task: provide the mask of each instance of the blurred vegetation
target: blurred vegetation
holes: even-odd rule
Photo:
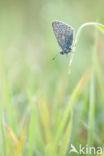
[[[69,57],[63,56],[57,57],[55,61],[51,61],[52,59],[60,50],[52,30],[51,22],[54,20],[62,21],[72,26],[76,32],[80,25],[87,22],[94,21],[104,24],[104,1],[99,1],[97,0],[93,1],[89,0],[85,1],[81,0],[49,0],[40,0],[42,1],[34,0],[11,0],[7,1],[0,1],[0,100],[0,156],[22,156],[53,156],[70,155],[70,144],[72,143],[76,147],[80,144],[84,145],[88,144],[96,147],[104,145],[104,43],[104,35],[92,27],[84,28],[81,34],[79,42],[77,46],[75,55],[72,63],[71,74],[68,74]]]

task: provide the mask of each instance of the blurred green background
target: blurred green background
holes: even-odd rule
[[[54,62],[52,59],[60,50],[54,35],[51,24],[53,20],[57,20],[62,21],[72,26],[76,32],[80,25],[87,22],[99,22],[104,24],[104,1],[99,0],[49,0],[17,0],[10,0],[8,1],[0,1],[0,100],[0,155],[6,156],[15,155],[43,156],[44,155],[52,156],[57,155],[65,155],[70,147],[70,141],[76,146],[80,144],[84,145],[90,143],[96,146],[104,144],[104,67],[104,37],[102,33],[98,33],[96,38],[96,29],[93,27],[84,28],[82,32],[77,46],[75,55],[72,63],[71,74],[68,74],[69,57],[59,55]],[[60,126],[70,102],[71,97],[75,95],[73,103],[76,103],[75,108],[71,107],[73,113],[72,118],[69,112],[69,119],[67,116],[67,121],[64,126]],[[91,91],[90,88],[90,81],[93,82],[90,76],[89,67],[91,70],[92,64],[92,58],[95,51],[97,55],[94,66],[94,80]],[[88,71],[84,80],[84,85],[82,81],[79,88],[76,93],[74,90],[86,71]],[[94,105],[90,110],[90,103]],[[92,140],[88,141],[91,134]],[[90,77],[88,83],[86,78]],[[64,137],[66,133],[66,142]],[[62,149],[65,145],[65,151]],[[91,131],[89,125],[92,126]],[[67,125],[69,129],[67,130]]]

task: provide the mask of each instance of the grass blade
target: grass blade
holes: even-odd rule
[[[39,124],[38,120],[39,121],[36,104],[32,99],[33,95],[32,97],[31,93],[29,93],[29,100],[30,106],[31,110],[30,108],[31,112],[30,110],[31,114],[30,121],[29,129],[28,140],[28,156],[31,156],[33,152],[33,147],[34,149],[37,148],[38,141],[39,143],[40,141],[42,145],[42,142],[42,140],[40,130]],[[41,150],[42,148],[42,147],[41,145]]]
[[[66,107],[66,112],[65,113],[62,121],[57,132],[56,139],[56,145],[58,143],[61,137],[65,127],[67,121],[69,116],[71,113],[73,108],[73,104],[76,99],[80,94],[83,90],[87,84],[89,80],[90,76],[90,71],[87,71],[82,77],[80,81],[73,92],[69,103],[67,109]]]
[[[90,104],[89,108],[90,106],[89,111],[89,125],[88,138],[88,143],[89,147],[93,146],[94,134],[94,118],[95,114],[94,116],[95,109],[94,96],[94,83],[95,79],[94,81],[94,76],[93,74],[91,80],[90,93]]]
[[[97,24],[97,26],[104,34],[104,25],[100,24]]]
[[[61,151],[61,155],[65,155],[66,152],[68,147],[69,139],[71,135],[72,125],[72,118],[73,116],[71,111],[71,117],[66,130],[65,135],[63,142],[62,148]]]

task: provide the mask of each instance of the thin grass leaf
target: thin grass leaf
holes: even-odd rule
[[[50,122],[51,124],[50,114],[47,104],[45,97],[41,97],[41,99],[39,101],[39,107],[40,115],[40,119],[42,126],[42,130],[43,136],[45,140],[46,144],[45,151],[45,155],[49,155],[50,153],[50,156],[52,155],[52,152],[55,156],[56,150],[54,146],[54,137],[52,133],[51,126]]]
[[[8,133],[12,139],[15,144],[18,144],[18,140],[16,136],[10,127],[5,123],[4,124],[4,125]]]
[[[61,78],[60,82],[58,83],[58,87],[56,88],[58,88],[56,92],[55,93],[55,98],[54,96],[55,102],[53,102],[53,106],[52,115],[54,117],[55,123],[53,124],[55,124],[54,128],[55,126],[55,131],[57,131],[57,129],[59,126],[60,121],[62,113],[63,106],[63,102],[64,102],[66,96],[66,92],[68,87],[69,80],[67,79],[70,77],[66,76],[68,77],[64,76],[66,77]],[[61,108],[60,110],[58,109]]]
[[[26,142],[27,131],[26,128],[24,129],[23,130],[21,134],[20,138],[17,145],[16,144],[15,156],[22,156],[24,146]]]
[[[99,60],[97,56],[96,63],[96,72],[95,70],[96,74],[95,72],[97,81],[98,82],[99,94],[101,97],[102,104],[104,107],[104,86],[103,88],[104,84],[104,80],[103,69],[102,69],[100,60]]]
[[[44,133],[46,140],[47,143],[53,140],[52,138],[53,138],[51,130],[51,127],[50,122],[51,124],[50,120],[50,116],[49,113],[50,115],[49,110],[47,104],[47,103],[44,97],[40,99],[39,104],[40,118],[42,125],[44,129]]]
[[[88,137],[88,143],[89,147],[93,146],[94,134],[94,117],[95,115],[94,114],[95,110],[94,112],[95,108],[94,94],[94,75],[92,75],[91,83],[90,90],[90,96],[89,94],[90,98],[90,104],[89,108],[90,106],[89,111],[89,124]]]
[[[30,122],[29,128],[28,141],[28,156],[31,156],[33,151],[33,147],[34,149],[38,148],[35,146],[38,146],[38,142],[42,142],[40,143],[43,144],[43,142],[41,136],[39,124],[38,120],[39,121],[37,110],[36,103],[32,100],[32,96],[30,92],[29,94],[29,101],[31,109],[31,113]],[[42,148],[42,147],[41,145],[41,150]]]
[[[8,155],[11,155],[12,152],[12,155],[15,155],[15,145],[17,145],[19,141],[18,140],[16,136],[10,127],[4,122],[3,127],[5,128],[7,133],[5,134],[6,136],[5,144],[6,143],[8,147],[8,150],[7,151]],[[8,135],[7,136],[7,134],[8,134]]]
[[[2,133],[2,138],[1,143],[2,141],[1,148],[2,146],[1,152],[2,150],[2,156],[6,156],[7,154],[7,148],[6,137],[5,134],[6,136],[5,132],[4,123],[3,115],[2,118],[0,121],[0,131],[2,132],[1,135]],[[1,116],[1,115],[0,114],[0,116]]]
[[[8,132],[6,132],[6,137],[7,151],[7,155],[5,156],[10,155],[12,155],[10,154],[15,155],[15,148],[16,146],[13,141],[10,140],[12,140],[10,136],[9,137]]]
[[[83,90],[87,84],[90,78],[90,73],[91,75],[90,71],[87,71],[82,77],[80,81],[76,87],[73,92],[67,108],[66,107],[66,112],[65,113],[62,121],[57,132],[56,139],[55,138],[56,146],[59,141],[61,137],[65,127],[67,121],[69,116],[70,115],[74,105],[73,105],[75,101],[80,94]]]
[[[36,116],[36,112],[33,106],[33,102],[31,100],[32,97],[33,96],[29,95],[29,99],[31,108],[31,115],[29,129],[28,142],[28,156],[31,156],[32,155],[34,142],[35,141],[34,138],[34,134],[36,123],[36,118],[37,120]],[[30,98],[30,96],[31,96],[31,97]],[[35,148],[35,147],[34,146],[34,148]]]
[[[98,34],[96,30],[95,32],[95,43],[93,48],[92,59],[92,74],[90,87],[89,96],[89,117],[88,121],[89,123],[88,138],[88,143],[89,147],[93,146],[94,142],[94,129],[95,115],[95,71],[97,56],[96,54],[97,50],[96,51],[97,47],[97,38]]]
[[[4,108],[5,107],[7,109],[8,117],[8,121],[12,129],[16,131],[15,124],[16,123],[15,120],[15,113],[13,112],[15,112],[14,108],[12,104],[12,101],[10,93],[8,81],[8,77],[7,72],[5,68],[4,59],[2,55],[0,57],[0,66],[1,70],[0,68],[1,72],[1,77],[2,91],[2,102],[3,106],[5,106],[1,108]]]
[[[66,153],[68,147],[69,139],[71,135],[72,125],[72,118],[73,116],[71,111],[71,115],[70,120],[67,127],[65,134],[65,135],[62,146],[61,151],[61,155],[63,155],[64,156]]]
[[[100,24],[97,24],[97,26],[104,34],[104,25]]]
[[[42,130],[43,136],[45,140],[44,140],[46,145],[44,146],[46,146],[45,149],[45,155],[48,156],[48,155],[53,156],[53,155],[56,156],[56,149],[54,145],[54,137],[52,133],[51,123],[50,114],[47,104],[47,102],[45,98],[46,97],[41,97],[39,101],[39,107],[40,115],[40,119],[42,126]]]

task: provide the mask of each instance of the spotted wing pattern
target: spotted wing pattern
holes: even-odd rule
[[[63,51],[63,49],[71,47],[73,42],[74,31],[72,27],[62,22],[57,21],[53,21],[52,24],[53,30],[57,40],[59,44],[62,49]]]

